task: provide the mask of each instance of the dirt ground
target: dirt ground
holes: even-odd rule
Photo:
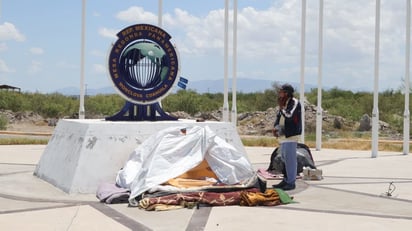
[[[48,124],[46,123],[37,123],[25,122],[23,123],[19,123],[9,124],[7,127],[7,131],[14,132],[12,131],[19,132],[38,133],[48,133],[52,134],[55,127],[53,126],[48,126]]]

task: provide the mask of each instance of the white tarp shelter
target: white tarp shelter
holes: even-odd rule
[[[136,148],[125,165],[118,173],[116,178],[116,182],[120,187],[130,189],[131,192],[129,201],[132,206],[136,204],[135,198],[151,188],[158,186],[173,178],[177,177],[198,166],[205,160],[209,166],[211,171],[218,177],[217,181],[227,185],[239,184],[246,187],[256,183],[256,174],[246,154],[236,149],[230,144],[218,136],[207,126],[204,127],[195,126],[182,129],[182,127],[172,127],[164,129],[153,135]]]

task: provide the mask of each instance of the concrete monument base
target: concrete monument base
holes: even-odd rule
[[[75,120],[65,119],[59,121],[49,142],[33,174],[70,194],[83,193],[95,193],[99,185],[104,182],[114,182],[118,172],[125,164],[129,157],[138,146],[151,135],[163,129],[170,127],[178,126],[183,128],[193,126],[209,126],[217,135],[225,140],[241,152],[246,152],[235,127],[232,123],[226,122],[216,122],[212,121],[198,122],[193,120],[159,121],[153,122],[149,121],[135,122],[124,121],[86,120]]]

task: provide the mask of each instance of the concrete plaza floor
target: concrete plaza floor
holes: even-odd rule
[[[85,194],[69,195],[57,188],[33,175],[34,170],[46,146],[42,145],[2,145],[0,151],[0,230],[146,230],[306,230],[374,230],[412,230],[412,156],[393,152],[379,152],[377,158],[371,158],[371,151],[358,151],[323,149],[319,151],[311,150],[318,168],[322,169],[324,179],[319,181],[298,180],[296,189],[288,192],[298,203],[269,207],[247,207],[235,206],[213,207],[201,207],[197,209],[183,209],[159,212],[149,212],[123,204],[108,204],[100,203],[94,194]],[[257,147],[244,147],[255,169],[267,167],[273,148]],[[269,181],[268,186],[277,183],[277,181]]]

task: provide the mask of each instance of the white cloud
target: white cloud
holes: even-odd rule
[[[148,23],[153,24],[157,23],[158,18],[156,14],[149,12],[145,11],[142,7],[133,6],[124,11],[119,12],[116,16],[119,19],[126,22],[133,23],[139,22],[140,23]]]
[[[299,81],[300,64],[301,28],[301,1],[295,0],[273,1],[272,6],[266,9],[260,9],[249,6],[238,10],[238,39],[237,43],[238,61],[238,76],[254,78],[275,78],[279,80],[288,80],[295,79]],[[355,85],[354,89],[358,86],[369,87],[373,76],[375,46],[375,1],[346,0],[348,1],[324,1],[323,47],[324,85],[344,87]],[[177,8],[163,15],[163,27],[170,34],[182,57],[193,57],[197,60],[222,58],[224,42],[224,12],[223,5],[220,9],[212,10],[202,16],[195,15],[188,11]],[[404,75],[405,24],[405,2],[398,1],[382,1],[381,14],[380,44],[381,79],[400,78]],[[319,6],[317,1],[307,2],[305,66],[306,79],[316,84],[318,57],[318,32]],[[157,18],[156,13],[146,11],[140,7],[131,7],[126,10],[118,13],[116,18],[129,23],[148,23],[157,24]],[[232,39],[233,10],[229,14],[229,55],[232,53]],[[115,35],[119,30],[103,28],[98,32],[103,36],[116,39]],[[206,76],[205,70],[199,70],[199,74],[193,71],[193,75]],[[384,88],[393,87],[385,84]]]
[[[5,60],[0,59],[0,73],[10,73],[15,72],[14,70],[10,69],[4,61]]]
[[[299,49],[299,35],[298,31],[301,21],[297,20],[299,11],[284,10],[288,7],[293,8],[288,4],[284,4],[281,9],[275,8],[271,8],[264,10],[259,10],[249,7],[241,9],[238,13],[238,53],[244,57],[262,58],[268,55],[273,56],[282,53],[296,53]],[[193,55],[202,55],[214,53],[219,54],[223,51],[224,40],[224,9],[213,10],[203,17],[198,17],[186,11],[176,8],[172,14],[166,14],[163,16],[165,29],[171,34],[181,52]],[[233,12],[230,10],[229,19],[230,28],[233,23]],[[229,30],[229,44],[232,44],[233,31]]]
[[[184,10],[177,8],[174,11],[174,15],[166,14],[163,17],[164,24],[169,26],[170,27],[176,27],[183,28],[200,25],[198,24],[201,23],[201,18],[195,16]]]
[[[20,42],[25,41],[25,36],[19,32],[17,28],[11,23],[6,22],[1,25],[0,26],[0,41],[14,40]]]
[[[100,28],[98,32],[102,37],[108,38],[116,40],[117,38],[116,34],[120,31],[119,30],[113,29],[104,28]]]
[[[32,47],[31,49],[30,47],[30,53],[36,55],[40,55],[44,54],[44,50],[41,48],[36,47]]]

